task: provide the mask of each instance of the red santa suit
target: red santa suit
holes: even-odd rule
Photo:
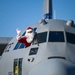
[[[20,36],[21,32],[21,30],[17,29],[17,34],[16,39],[17,37],[18,42],[23,43],[24,43],[25,47],[26,47],[30,46],[32,41],[33,41],[34,37],[34,32],[33,28],[29,27],[28,27],[26,31],[26,33],[24,37]]]

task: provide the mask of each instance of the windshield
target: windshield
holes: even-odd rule
[[[51,42],[65,42],[64,37],[64,32],[62,31],[50,31],[49,33],[49,37],[48,41]]]
[[[38,33],[37,35],[39,40],[38,41],[39,43],[43,43],[46,42],[47,36],[47,32],[41,32],[43,33]]]
[[[75,44],[75,34],[74,33],[66,32],[66,38],[68,43]]]

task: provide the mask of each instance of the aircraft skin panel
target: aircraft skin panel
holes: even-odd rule
[[[46,60],[40,63],[35,66],[30,70],[29,75],[75,75],[75,66],[74,68],[75,64],[73,64],[70,62],[63,59],[48,59],[50,60]]]

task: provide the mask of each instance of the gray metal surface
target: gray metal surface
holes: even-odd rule
[[[9,42],[12,38],[13,37],[0,37],[0,56],[1,56],[5,48]]]
[[[44,4],[43,8],[44,6],[43,11],[43,17],[45,14],[49,14],[49,18],[46,19],[50,19],[53,18],[52,13],[52,0],[44,0]]]
[[[68,43],[66,37],[66,32],[69,32],[75,34],[75,27],[73,27],[69,25],[69,27],[66,23],[68,22],[64,20],[48,19],[49,20],[45,19],[46,23],[41,23],[43,24],[37,23],[33,25],[31,25],[32,28],[36,28],[36,32],[38,33],[47,32],[46,42],[41,43],[32,45],[26,48],[20,48],[14,49],[17,43],[16,37],[15,37],[9,42],[7,47],[6,47],[4,52],[0,60],[0,74],[3,75],[20,75],[18,74],[23,75],[75,75],[75,44]],[[51,31],[58,31],[58,32],[62,31],[64,33],[64,37],[65,41],[63,42],[51,42],[47,41],[49,40],[49,32]],[[35,49],[33,48],[38,48],[38,49],[37,53],[33,54],[30,55],[31,49]],[[19,66],[15,66],[18,68],[15,69],[14,66],[14,61],[18,62]],[[19,68],[22,70],[19,71],[18,67],[20,66],[23,68]],[[22,34],[26,31],[24,29],[21,34]],[[19,61],[19,59],[23,58],[21,59],[24,59]],[[14,68],[15,70],[15,71],[14,73]],[[19,73],[20,72],[22,73]]]

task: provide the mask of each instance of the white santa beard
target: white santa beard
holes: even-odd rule
[[[29,43],[31,43],[33,41],[34,37],[34,32],[30,33],[26,33],[25,37],[26,36],[27,37],[26,41]]]

